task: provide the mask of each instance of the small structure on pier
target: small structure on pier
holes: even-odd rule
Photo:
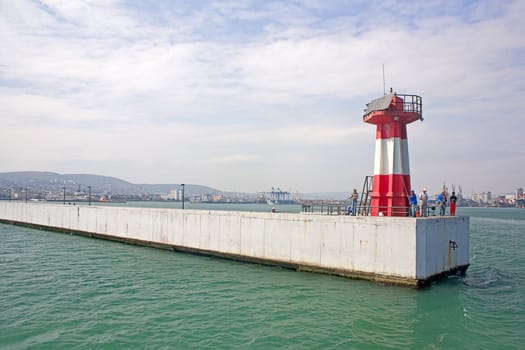
[[[417,120],[422,120],[422,97],[415,95],[409,95],[397,94],[391,91],[391,93],[368,103],[363,118],[364,122],[377,125],[375,161],[370,210],[370,216],[407,216],[409,208],[408,194],[411,189],[408,148],[406,125]]]

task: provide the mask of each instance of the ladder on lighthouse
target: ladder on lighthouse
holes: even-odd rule
[[[360,201],[358,209],[358,214],[367,216],[370,215],[371,205],[371,197],[373,186],[373,176],[365,176],[364,182],[361,195],[360,197]]]

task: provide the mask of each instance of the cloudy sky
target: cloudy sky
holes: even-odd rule
[[[422,95],[424,120],[408,126],[412,183],[416,189],[426,186],[434,193],[443,183],[461,185],[467,197],[474,191],[510,192],[525,185],[524,109],[525,93],[525,1],[403,1],[397,0],[336,1],[313,0],[295,1],[220,1],[0,0],[0,172],[32,170],[114,176],[136,183],[187,183],[208,185],[222,190],[256,192],[275,187],[301,192],[346,191],[362,186],[364,176],[373,172],[376,127],[362,122],[364,104],[383,95],[383,63],[387,87],[401,93]]]

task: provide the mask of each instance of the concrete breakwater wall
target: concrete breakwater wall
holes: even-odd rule
[[[302,270],[328,273],[343,276],[418,287],[440,276],[466,270],[469,264],[469,217],[438,217],[422,218],[343,216],[304,214],[241,212],[95,206],[86,206],[9,202],[0,203],[0,222],[28,225],[46,229],[163,248],[275,265]]]

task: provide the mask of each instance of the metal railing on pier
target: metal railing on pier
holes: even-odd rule
[[[330,215],[351,215],[351,202],[343,202],[339,203],[302,203],[302,212],[309,213],[314,213]],[[367,211],[362,211],[358,208],[357,212],[357,216],[369,216],[371,212],[375,212],[374,208],[378,208],[377,212],[380,213],[379,216],[389,216],[388,213],[394,214],[390,216],[406,217],[410,216],[410,208],[405,206],[395,207],[375,207],[369,206]]]
[[[336,202],[314,201],[307,202],[302,202],[302,212],[318,213],[330,215],[347,215],[348,208],[351,203],[345,202]]]

